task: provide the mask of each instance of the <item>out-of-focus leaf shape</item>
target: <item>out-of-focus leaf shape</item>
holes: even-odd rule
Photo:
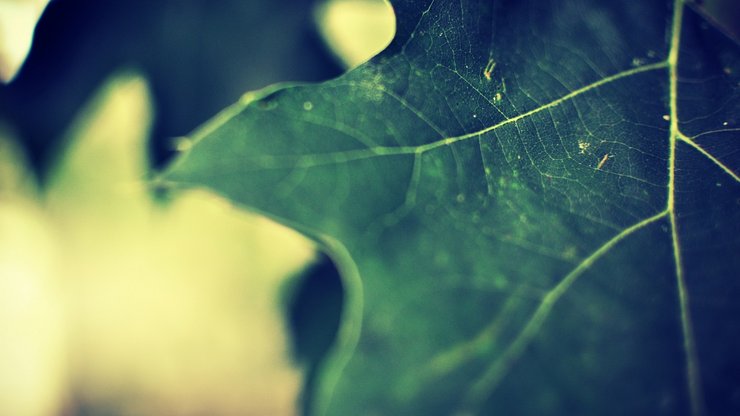
[[[738,47],[679,0],[642,2],[588,1],[393,0],[397,20],[396,38],[383,53],[333,82],[251,93],[193,134],[194,146],[162,176],[178,187],[207,187],[249,209],[263,212],[321,241],[343,271],[348,302],[333,359],[323,368],[314,409],[318,415],[392,415],[504,414],[509,415],[737,414],[740,410],[740,195],[739,171],[740,55]]]
[[[294,232],[266,220],[239,212],[223,199],[195,191],[165,203],[154,202],[144,178],[146,171],[145,145],[151,121],[151,103],[146,81],[138,76],[120,73],[103,86],[76,120],[45,188],[39,197],[32,189],[31,173],[21,165],[21,156],[8,157],[9,141],[0,141],[0,364],[0,414],[38,416],[59,414],[220,415],[268,414],[295,415],[302,373],[290,358],[288,331],[278,298],[287,280],[313,258],[314,247]]]
[[[61,387],[64,382],[64,321],[61,302],[54,289],[57,282],[54,276],[54,271],[58,263],[55,251],[53,234],[48,220],[34,199],[35,191],[32,181],[28,179],[23,156],[12,135],[0,128],[0,341],[0,414],[43,416],[57,413],[62,396]]]
[[[48,1],[49,0],[0,0],[0,83],[7,82],[13,78],[25,59],[30,49],[34,28]]]
[[[271,1],[267,0],[232,0],[215,2],[202,0],[128,1],[65,0],[50,3],[37,26],[30,54],[15,79],[6,86],[0,85],[0,116],[13,123],[35,167],[44,175],[55,153],[60,147],[58,133],[64,131],[73,116],[102,81],[121,66],[135,66],[147,76],[151,85],[156,115],[152,140],[153,160],[159,164],[173,153],[172,138],[184,135],[228,104],[233,103],[243,90],[258,88],[278,81],[315,81],[327,79],[340,73],[341,69],[319,38],[313,19],[314,0]]]
[[[366,61],[387,47],[394,35],[395,27],[395,19],[390,5],[384,0],[330,0],[321,4],[316,13],[320,31],[323,37],[332,50],[348,68],[353,68]]]

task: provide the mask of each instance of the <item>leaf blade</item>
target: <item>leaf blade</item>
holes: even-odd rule
[[[702,108],[682,99],[679,66],[679,44],[695,53],[696,46],[680,37],[700,24],[695,20],[684,30],[683,2],[643,4],[634,9],[611,4],[568,5],[540,2],[492,6],[487,2],[431,2],[399,4],[398,37],[384,53],[360,68],[326,84],[283,90],[241,109],[228,127],[208,135],[196,160],[167,174],[177,182],[204,184],[246,206],[254,207],[342,241],[363,276],[364,322],[360,341],[338,387],[328,413],[340,415],[358,407],[383,414],[449,413],[464,407],[474,411],[505,411],[521,414],[593,413],[607,411],[610,382],[588,358],[601,353],[620,363],[607,365],[625,382],[642,366],[658,366],[649,393],[625,384],[614,412],[703,412],[698,361],[691,330],[688,291],[678,242],[682,219],[674,205],[675,195],[694,201],[698,196],[681,194],[674,179],[686,168],[676,158],[677,143],[690,143],[678,127],[685,121],[678,106]],[[506,399],[521,394],[512,389],[519,379],[534,383],[538,369],[530,362],[549,347],[556,358],[570,353],[544,341],[553,328],[570,326],[554,317],[543,330],[544,318],[560,296],[559,282],[570,282],[584,270],[590,279],[609,287],[593,270],[618,281],[620,272],[597,265],[613,258],[636,275],[660,274],[664,293],[658,310],[650,312],[650,325],[640,323],[640,311],[619,307],[622,334],[649,334],[652,328],[662,328],[666,335],[639,346],[626,342],[621,355],[607,341],[614,333],[598,329],[608,319],[596,310],[577,335],[592,337],[592,345],[577,344],[586,361],[573,361],[578,374],[592,382],[579,390],[537,383],[537,399],[526,405]],[[476,400],[462,400],[474,380],[498,379],[500,357],[521,356],[505,392],[479,387]],[[457,367],[443,370],[445,380],[424,380],[426,362],[474,345],[486,346]],[[567,294],[598,310],[601,297],[581,283]],[[516,306],[497,337],[485,336],[499,319],[494,311],[513,302]],[[235,160],[214,162],[207,158],[226,149],[237,152],[235,143],[250,143]],[[655,264],[619,253],[635,253],[636,249],[660,251]],[[730,90],[725,107],[736,108],[739,96]],[[722,250],[738,248],[738,239],[727,236]],[[732,176],[734,171],[714,156],[707,158]],[[609,288],[616,294],[638,284],[625,279],[624,287]],[[225,179],[249,173],[250,181]],[[539,370],[559,367],[554,363],[542,363]],[[457,304],[462,293],[469,298],[465,306]],[[726,395],[721,406],[734,406]],[[732,189],[721,199],[731,201]],[[561,367],[555,373],[567,379]],[[724,270],[738,270],[730,263]]]

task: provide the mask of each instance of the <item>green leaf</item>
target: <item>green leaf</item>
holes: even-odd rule
[[[333,358],[324,369],[314,409],[319,414],[517,414],[736,414],[740,409],[740,255],[740,205],[738,128],[740,56],[738,47],[681,2],[442,1],[394,1],[398,30],[393,43],[375,59],[337,79],[319,85],[295,86],[249,94],[195,134],[193,147],[163,177],[179,187],[207,187],[241,205],[278,219],[323,243],[344,274],[348,305]]]

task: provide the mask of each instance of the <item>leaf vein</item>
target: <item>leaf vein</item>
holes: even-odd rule
[[[637,231],[667,216],[667,210],[632,225],[613,237],[584,259],[555,286],[542,297],[540,304],[511,344],[497,358],[474,383],[464,401],[463,405],[468,411],[477,408],[484,399],[494,391],[513,365],[521,356],[542,327],[556,303],[568,290],[582,274],[616,245]]]

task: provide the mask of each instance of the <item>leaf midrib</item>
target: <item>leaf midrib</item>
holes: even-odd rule
[[[740,182],[738,175],[680,131],[678,124],[678,62],[684,5],[682,0],[675,0],[671,28],[671,41],[668,59],[664,61],[616,74],[607,79],[614,80],[647,70],[668,67],[670,124],[669,137],[669,178],[665,210],[627,228],[613,237],[581,262],[555,286],[545,294],[535,311],[519,333],[504,351],[473,384],[464,402],[464,408],[476,408],[496,387],[505,376],[507,371],[524,351],[543,325],[554,305],[584,272],[620,242],[641,229],[667,217],[671,225],[671,238],[672,244],[685,358],[687,387],[692,415],[697,416],[705,414],[705,404],[701,387],[698,358],[689,307],[689,296],[684,279],[675,206],[675,197],[676,147],[678,140],[688,144],[716,165],[736,181]],[[556,105],[566,100],[607,82],[597,82],[567,95],[545,107]],[[457,141],[476,136],[471,134],[452,139]],[[542,107],[521,115],[525,116],[540,111]],[[491,126],[487,131],[495,130],[496,126]]]
[[[678,69],[681,32],[684,6],[682,0],[675,0],[671,34],[671,44],[668,57],[669,69],[669,97],[670,119],[669,146],[669,180],[667,192],[667,210],[669,214],[677,291],[680,309],[680,313],[686,368],[686,377],[692,416],[698,416],[704,414],[704,404],[703,395],[699,378],[699,364],[693,332],[693,326],[690,314],[688,293],[683,273],[675,207],[675,196],[676,146],[679,134],[678,119]]]

